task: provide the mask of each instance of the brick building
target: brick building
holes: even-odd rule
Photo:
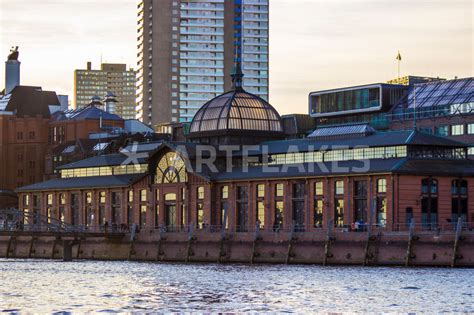
[[[99,156],[61,166],[61,178],[18,188],[20,198],[19,207],[24,211],[53,220],[91,228],[106,225],[118,226],[136,224],[144,228],[164,227],[169,231],[185,228],[207,229],[211,232],[224,228],[237,232],[252,232],[258,228],[268,232],[280,230],[311,231],[332,226],[342,229],[352,229],[356,222],[365,225],[370,224],[380,229],[394,230],[406,228],[413,219],[424,228],[450,228],[460,217],[465,222],[474,220],[474,162],[467,158],[467,144],[418,131],[377,132],[368,125],[358,125],[318,129],[306,139],[285,140],[281,118],[274,108],[264,100],[242,90],[241,75],[237,72],[233,77],[234,85],[232,90],[209,101],[195,115],[185,142],[165,142],[153,145],[142,144],[130,152]]]

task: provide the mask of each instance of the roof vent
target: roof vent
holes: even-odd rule
[[[364,137],[375,133],[377,131],[368,124],[359,124],[355,125],[347,125],[337,126],[331,127],[319,128],[313,131],[308,137],[314,139],[340,139],[349,138]]]

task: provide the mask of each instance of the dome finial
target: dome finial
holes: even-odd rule
[[[241,63],[242,61],[242,0],[235,0],[234,3],[234,66],[231,74],[232,82],[232,90],[243,90],[243,75]]]
[[[232,80],[232,89],[234,90],[238,90],[243,89],[243,77],[244,75],[242,71],[240,62],[238,61],[236,61],[234,65],[234,66],[233,70],[231,74]]]

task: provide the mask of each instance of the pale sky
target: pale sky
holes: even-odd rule
[[[401,75],[407,74],[448,78],[473,76],[474,0],[270,0],[270,103],[282,114],[297,112],[307,113],[308,93],[312,91],[386,81],[397,76],[397,63],[395,59],[398,49],[402,55]],[[0,61],[5,60],[11,46],[20,45],[21,83],[25,85],[38,85],[61,94],[73,95],[73,71],[77,68],[85,68],[86,62],[92,60],[94,68],[98,68],[102,56],[103,62],[115,62],[126,63],[134,67],[136,63],[136,0],[0,0]],[[4,87],[4,69],[1,65],[0,87]]]

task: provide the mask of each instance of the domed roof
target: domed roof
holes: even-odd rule
[[[200,108],[194,117],[190,126],[190,137],[197,136],[197,134],[217,134],[228,133],[233,130],[239,133],[258,132],[262,132],[266,134],[283,134],[283,129],[280,116],[276,110],[267,102],[261,98],[245,91],[241,88],[236,88],[209,101]]]

